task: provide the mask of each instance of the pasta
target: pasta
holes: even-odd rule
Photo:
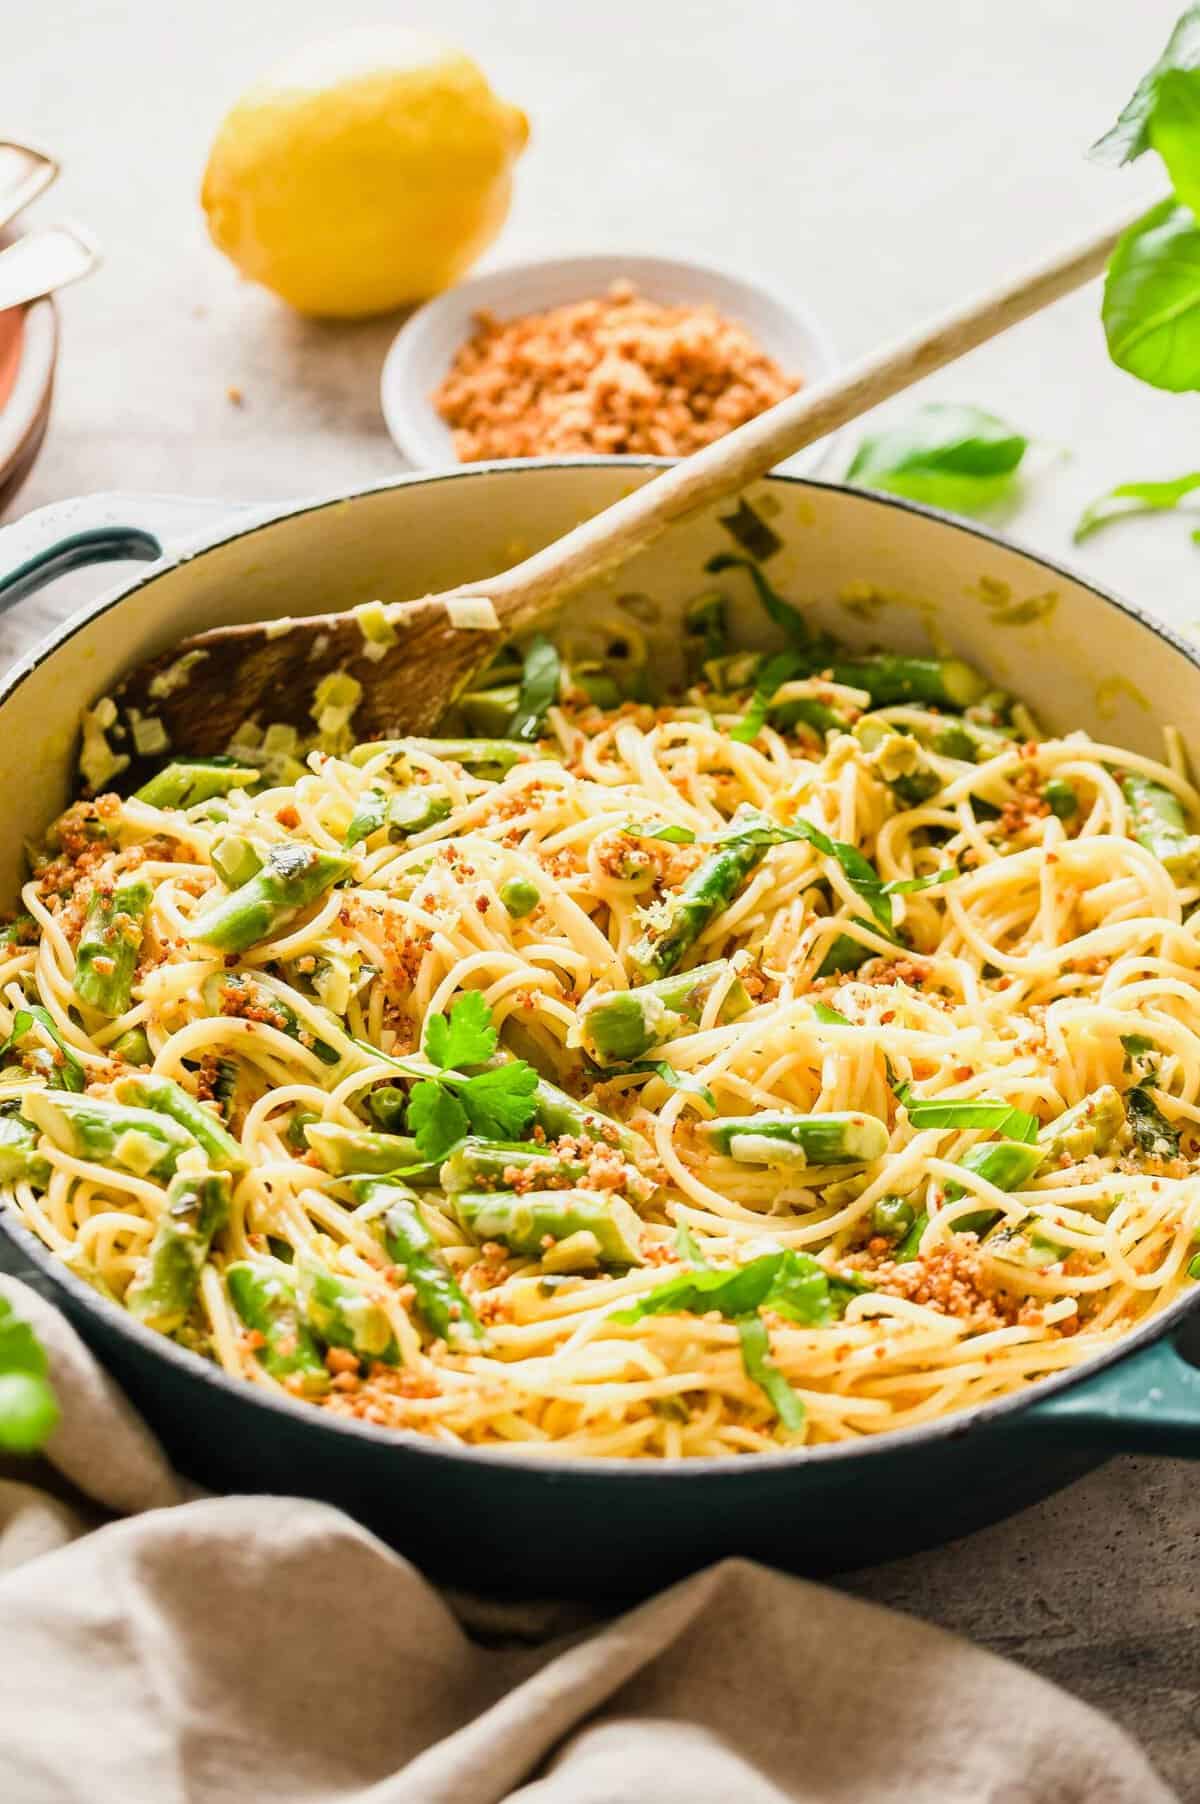
[[[345,1415],[451,1442],[612,1457],[734,1456],[875,1435],[993,1400],[1092,1357],[1188,1286],[1200,1222],[1200,839],[1200,802],[1171,735],[1161,763],[1073,732],[1054,739],[954,661],[830,656],[799,674],[717,644],[696,683],[668,706],[621,697],[615,679],[551,662],[551,689],[526,737],[353,744],[341,728],[304,756],[248,732],[227,763],[175,761],[135,793],[74,804],[56,825],[0,952],[0,1197],[58,1257],[140,1318],[249,1382]],[[502,721],[520,672],[499,670],[466,706],[466,723]]]

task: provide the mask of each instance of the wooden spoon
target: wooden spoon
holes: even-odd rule
[[[505,573],[435,596],[386,607],[398,641],[380,660],[370,660],[359,619],[349,611],[221,628],[195,635],[130,673],[115,693],[119,704],[162,719],[173,747],[197,756],[223,751],[237,726],[251,716],[311,731],[314,687],[327,672],[345,671],[361,682],[363,694],[352,721],[357,737],[430,732],[503,642],[546,623],[569,593],[630,558],[674,523],[736,494],[786,458],[1068,293],[1102,271],[1126,222],[1097,234],[813,387],[802,390],[661,474]],[[498,623],[495,630],[465,630],[452,625],[446,603],[464,595],[489,598]],[[203,654],[183,671],[182,655]]]

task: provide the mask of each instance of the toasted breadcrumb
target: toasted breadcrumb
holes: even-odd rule
[[[711,305],[664,306],[640,296],[628,281],[613,283],[606,296],[504,321],[482,312],[433,398],[438,412],[452,430],[456,454],[463,461],[560,453],[686,455],[737,427],[800,388],[800,379],[785,374],[742,325],[723,316]]]

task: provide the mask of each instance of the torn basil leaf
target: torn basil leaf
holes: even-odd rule
[[[1073,532],[1074,543],[1080,543],[1105,526],[1132,515],[1173,510],[1184,499],[1200,487],[1200,472],[1193,472],[1174,479],[1124,482],[1107,491],[1087,506],[1080,515]]]
[[[741,498],[732,514],[718,516],[720,523],[748,557],[764,562],[782,548],[782,540],[746,500]]]
[[[961,513],[971,513],[995,503],[1009,491],[1029,441],[996,416],[977,407],[951,404],[929,404],[899,423],[863,439],[846,473],[846,480],[856,486],[889,492]]]
[[[1200,388],[1200,226],[1191,211],[1170,197],[1148,211],[1121,235],[1110,263],[1104,289],[1102,316],[1110,357],[1117,366],[1153,386],[1177,393]]]

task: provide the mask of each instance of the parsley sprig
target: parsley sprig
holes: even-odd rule
[[[490,1140],[510,1141],[520,1138],[534,1117],[538,1073],[521,1059],[472,1073],[466,1068],[487,1064],[497,1051],[498,1037],[490,1008],[480,991],[468,991],[457,997],[447,1015],[435,1015],[426,1020],[423,1049],[430,1062],[439,1068],[436,1075],[423,1077],[414,1085],[409,1099],[408,1121],[421,1156],[428,1161],[441,1160],[459,1140],[471,1133]]]

